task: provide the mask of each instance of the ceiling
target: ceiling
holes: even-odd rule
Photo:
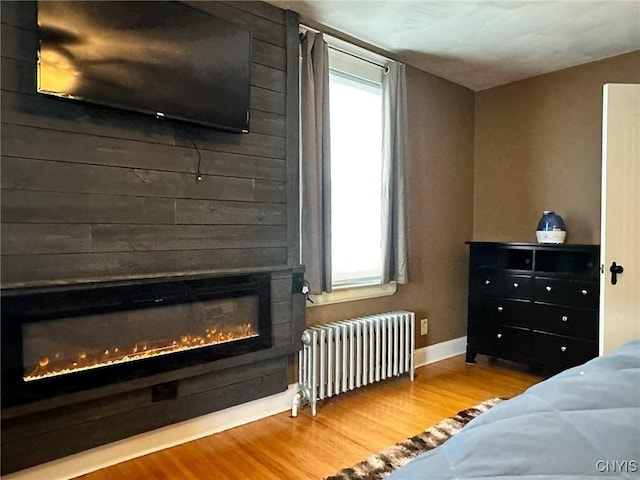
[[[396,59],[474,90],[481,90],[525,78],[640,49],[640,0],[586,0],[506,0],[498,1],[438,0],[408,1],[284,0],[269,0],[273,5],[299,12],[302,22],[343,33],[386,51]]]

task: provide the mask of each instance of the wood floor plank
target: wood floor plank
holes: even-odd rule
[[[481,356],[476,365],[466,365],[462,355],[416,369],[416,380],[412,382],[405,376],[390,379],[320,401],[317,417],[312,417],[308,407],[304,407],[297,418],[291,418],[287,412],[191,442],[125,462],[82,476],[78,480],[144,479],[149,480],[199,480],[203,479],[230,480],[316,480],[332,474],[341,468],[355,464],[367,456],[405,438],[416,434],[446,417],[491,397],[514,397],[543,378],[521,366],[505,362],[492,362]]]

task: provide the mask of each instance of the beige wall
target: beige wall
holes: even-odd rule
[[[601,128],[602,122],[602,86],[606,83],[640,83],[640,51],[603,60],[532,78],[476,93],[475,127],[474,240],[535,241],[535,228],[543,210],[554,210],[563,217],[567,226],[567,243],[600,243]]]
[[[414,68],[407,67],[409,118],[410,161],[408,166],[409,192],[410,254],[410,284],[400,286],[395,296],[316,307],[307,309],[307,324],[311,325],[398,309],[407,309],[415,312],[418,319],[428,315],[430,320],[429,333],[425,338],[417,334],[416,347],[433,344],[466,335],[467,248],[464,242],[471,238],[473,218],[473,151],[474,95],[472,91]]]

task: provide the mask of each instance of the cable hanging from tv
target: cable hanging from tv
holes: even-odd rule
[[[202,157],[201,159],[201,154],[196,144],[193,139],[189,137],[189,139],[193,145],[193,146],[197,153],[198,159],[196,173],[196,181],[198,182],[202,181],[203,177],[200,170]]]

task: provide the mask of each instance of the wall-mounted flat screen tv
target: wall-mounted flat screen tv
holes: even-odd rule
[[[249,132],[251,32],[181,2],[151,1],[38,1],[39,49],[37,79],[37,91],[45,94],[136,111],[198,124],[233,132]]]

